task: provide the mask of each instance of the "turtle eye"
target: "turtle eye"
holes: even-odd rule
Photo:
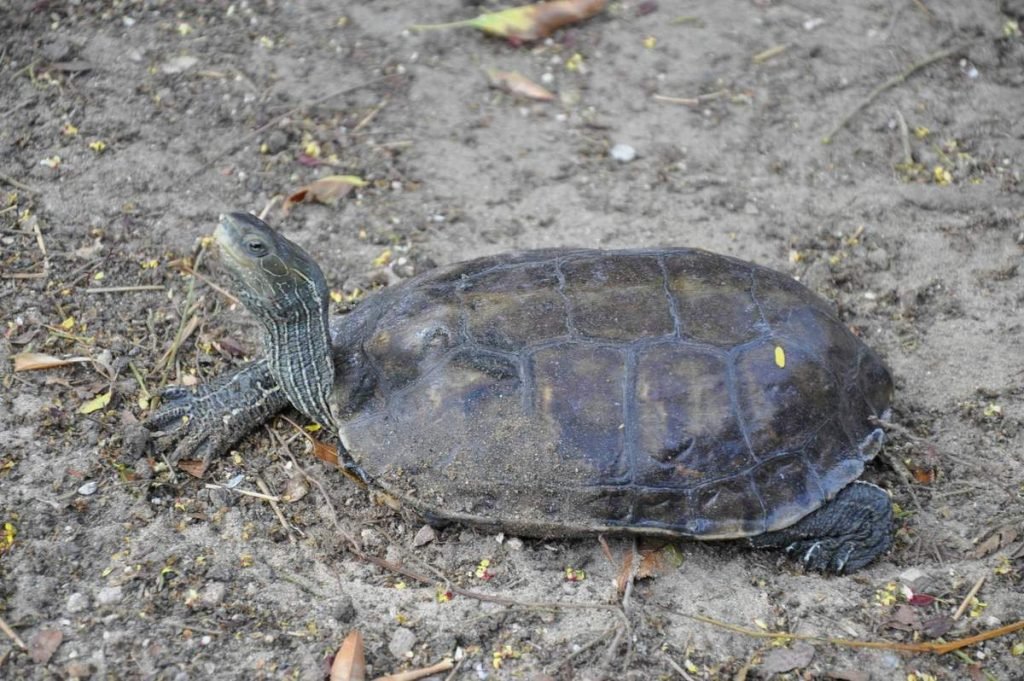
[[[267,250],[266,246],[262,241],[255,239],[250,239],[245,244],[248,251],[255,256],[262,256],[266,254]]]

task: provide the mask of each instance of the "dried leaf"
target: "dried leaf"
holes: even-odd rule
[[[469,26],[488,34],[518,42],[535,41],[546,37],[559,28],[591,17],[603,11],[607,4],[607,0],[553,0],[490,13],[486,13],[472,19],[442,24],[413,26],[414,30],[426,30]]]
[[[634,577],[633,570],[634,557],[636,554],[631,546],[629,551],[624,554],[616,578],[615,583],[617,591],[620,595],[624,594],[626,587]]]
[[[909,604],[915,606],[926,606],[932,604],[936,599],[936,597],[925,593],[915,593],[908,601]]]
[[[951,630],[954,625],[954,621],[949,615],[941,615],[922,622],[921,631],[924,636],[932,639],[942,637]]]
[[[682,556],[676,546],[671,543],[658,549],[646,549],[640,551],[641,559],[636,576],[637,580],[656,577],[678,567],[682,564]]]
[[[348,175],[333,175],[321,178],[305,186],[301,187],[285,199],[282,206],[282,213],[286,216],[294,204],[306,201],[313,201],[329,205],[333,205],[341,198],[350,192],[353,188],[366,186],[367,182],[360,177]]]
[[[331,666],[330,681],[366,681],[366,668],[363,639],[359,630],[352,630],[343,642]]]
[[[992,531],[990,535],[974,549],[973,554],[975,558],[984,558],[1007,546],[1017,539],[1019,532],[1017,528],[1011,525],[1006,525]]]
[[[896,609],[892,616],[885,624],[889,628],[910,632],[920,630],[921,626],[921,622],[916,610],[912,607],[908,605],[900,605]]]
[[[789,648],[775,648],[767,653],[758,669],[765,677],[772,675],[806,667],[811,663],[815,651],[812,645],[802,642],[796,642]]]
[[[320,460],[335,466],[339,466],[339,461],[336,448],[330,445],[328,445],[317,440],[313,440],[313,455]]]
[[[108,390],[83,403],[78,409],[78,413],[83,414],[90,414],[102,409],[108,405],[112,396],[112,391]]]
[[[550,101],[555,98],[554,94],[545,88],[533,82],[518,72],[489,69],[487,75],[492,86],[503,90],[512,94],[540,101]]]
[[[29,654],[36,664],[46,664],[51,658],[63,640],[63,635],[61,631],[53,629],[42,629],[35,634],[31,639],[29,643]]]
[[[191,476],[200,479],[204,476],[207,467],[204,461],[192,459],[180,459],[177,465],[179,469]]]
[[[49,369],[77,363],[83,363],[92,361],[89,357],[74,357],[63,359],[44,353],[26,352],[13,355],[14,367],[14,372]]]
[[[914,480],[918,483],[924,485],[930,485],[935,482],[936,473],[935,469],[927,466],[918,466],[920,467],[915,467],[911,470]]]

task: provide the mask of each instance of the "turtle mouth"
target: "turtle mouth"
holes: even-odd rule
[[[216,246],[222,260],[229,270],[248,269],[252,267],[251,261],[243,256],[239,249],[240,231],[237,223],[230,214],[222,214],[213,235]]]

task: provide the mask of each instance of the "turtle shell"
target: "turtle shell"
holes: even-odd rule
[[[880,443],[871,420],[887,410],[893,389],[889,373],[880,358],[841,323],[826,302],[786,275],[738,260],[690,248],[643,251],[541,251],[482,259],[433,270],[375,296],[333,325],[337,377],[334,399],[343,444],[371,478],[393,496],[432,516],[495,526],[523,534],[555,536],[615,530],[715,539],[749,536],[787,527],[816,509],[860,475]]]

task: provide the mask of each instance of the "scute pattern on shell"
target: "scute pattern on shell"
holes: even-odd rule
[[[372,477],[408,503],[437,515],[478,523],[496,520],[530,535],[620,528],[710,538],[749,536],[787,526],[814,510],[857,477],[875,450],[862,444],[875,427],[869,421],[888,407],[893,384],[881,360],[841,323],[822,300],[785,275],[737,260],[687,248],[631,252],[551,251],[487,258],[433,271],[368,301],[340,325],[335,347],[341,369],[335,393],[344,444]]]

